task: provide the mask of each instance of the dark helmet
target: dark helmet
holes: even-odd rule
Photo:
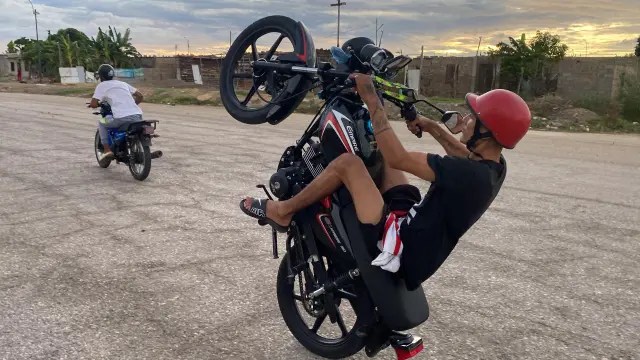
[[[375,45],[374,41],[366,37],[358,37],[345,41],[342,46],[342,50],[349,54],[349,50],[353,50],[356,56],[360,57],[361,51],[366,45]]]
[[[107,64],[102,64],[99,68],[97,72],[98,78],[99,76],[100,81],[104,81],[111,80],[114,78],[115,74],[115,70],[111,65]]]
[[[366,37],[356,37],[345,42],[342,46],[342,50],[348,54],[349,50],[353,50],[355,54],[361,61],[370,63],[373,68],[378,71],[380,71],[385,61],[394,57],[392,53],[375,45],[375,43],[370,39]]]

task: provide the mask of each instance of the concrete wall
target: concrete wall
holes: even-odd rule
[[[18,72],[18,68],[22,68],[22,73],[23,79],[26,79],[29,75],[25,62],[21,60],[19,54],[0,54],[0,76],[17,76]],[[13,71],[11,66],[13,62]]]
[[[500,63],[488,57],[482,56],[477,58],[473,57],[425,57],[421,75],[420,92],[422,96],[435,97],[433,96],[462,98],[468,91],[481,93],[497,87],[513,88],[514,84],[501,84],[499,79]],[[619,85],[620,75],[624,73],[640,73],[640,58],[579,58],[573,57],[564,59],[557,66],[558,77],[557,94],[573,100],[587,95],[616,96]],[[142,59],[145,81],[172,80],[185,84],[193,84],[193,76],[192,65],[199,65],[204,87],[217,87],[219,83],[219,75],[222,58],[204,56],[200,57],[179,56],[177,57],[148,57]],[[318,61],[330,61],[330,52],[325,49],[318,49]],[[408,69],[419,69],[421,61],[419,57],[414,59]],[[394,80],[403,82],[402,73]],[[244,81],[250,86],[250,81]]]
[[[205,57],[177,57],[180,74],[180,79],[189,83],[194,83],[192,65],[198,65],[200,69],[200,73],[203,81],[203,86],[210,87],[216,87],[219,85],[220,71],[221,64],[223,59],[219,58]]]
[[[425,57],[423,61],[419,91],[421,95],[429,97],[435,96],[460,98],[469,92],[481,90],[484,84],[488,83],[490,88],[496,85],[495,73],[497,70],[497,64],[488,57],[441,57]],[[415,58],[409,66],[410,69],[420,69],[421,58]],[[402,82],[402,79],[398,78],[395,80]],[[483,69],[482,74],[477,69]]]
[[[153,81],[174,80],[178,79],[178,58],[174,57],[153,57],[151,58],[143,58],[142,64],[145,80]]]
[[[0,54],[0,76],[9,76],[10,74],[10,63],[6,55]]]
[[[558,81],[558,95],[570,99],[577,99],[589,96],[599,96],[609,98],[613,98],[617,95],[619,88],[620,75],[636,73],[640,65],[640,59],[627,57],[590,57],[586,58],[567,58],[560,62],[559,67],[560,75]]]

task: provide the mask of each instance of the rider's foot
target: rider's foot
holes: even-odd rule
[[[282,214],[280,207],[280,203],[276,201],[266,200],[265,209],[265,214],[264,216],[281,227],[287,228],[291,222],[293,215],[291,214]],[[251,208],[254,203],[255,199],[251,197],[246,197],[243,203],[244,208],[251,213]]]
[[[100,157],[98,161],[101,162],[109,160],[111,160],[115,157],[114,156],[113,152],[109,151],[104,153],[100,156]]]

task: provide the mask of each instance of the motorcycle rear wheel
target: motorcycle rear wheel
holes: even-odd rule
[[[94,144],[94,148],[96,159],[98,163],[98,165],[102,168],[108,168],[111,162],[111,160],[106,160],[101,162],[99,159],[103,155],[104,151],[104,147],[101,140],[100,136],[99,131],[96,131],[95,139]]]
[[[150,172],[151,166],[151,157],[150,150],[149,146],[143,145],[142,141],[138,136],[129,144],[132,157],[129,161],[129,169],[133,177],[137,180],[141,181],[145,180],[148,176]]]
[[[311,329],[304,319],[301,313],[308,313],[297,305],[299,302],[301,307],[304,300],[301,294],[295,294],[295,287],[299,282],[298,277],[302,275],[303,270],[296,274],[293,283],[289,283],[288,259],[291,255],[286,253],[281,262],[277,277],[277,296],[280,309],[283,318],[290,331],[294,336],[306,349],[315,354],[327,358],[336,359],[348,357],[357,353],[365,346],[366,339],[357,334],[357,329],[361,328],[361,322],[357,315],[351,330],[348,330],[339,307],[351,301],[340,297],[336,298],[336,307],[338,318],[336,324],[331,324],[329,317],[322,309],[318,309],[318,313]],[[323,324],[328,324],[333,327],[337,326],[342,335],[338,338],[329,338],[319,334],[320,330],[326,332],[327,328],[322,328]],[[327,331],[335,333],[331,328]]]

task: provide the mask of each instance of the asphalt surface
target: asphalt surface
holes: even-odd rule
[[[98,168],[93,151],[96,119],[84,105],[86,99],[0,93],[0,359],[316,359],[295,341],[281,319],[275,295],[275,277],[279,261],[271,258],[270,230],[259,227],[237,209],[241,196],[261,194],[254,186],[269,179],[284,148],[293,143],[309,121],[309,116],[294,116],[278,126],[245,126],[231,119],[222,108],[144,104],[146,118],[161,120],[152,150],[164,150],[164,157],[153,161],[150,177],[142,183],[133,179],[124,165]],[[463,238],[445,265],[423,285],[431,305],[431,318],[412,332],[424,338],[426,347],[420,359],[640,359],[640,136],[531,132],[517,150],[507,153],[508,175],[504,187],[488,212]],[[440,151],[428,137],[418,140],[397,124],[401,139],[412,150]],[[381,352],[379,359],[395,359],[392,350]],[[429,184],[416,182],[423,191]]]

